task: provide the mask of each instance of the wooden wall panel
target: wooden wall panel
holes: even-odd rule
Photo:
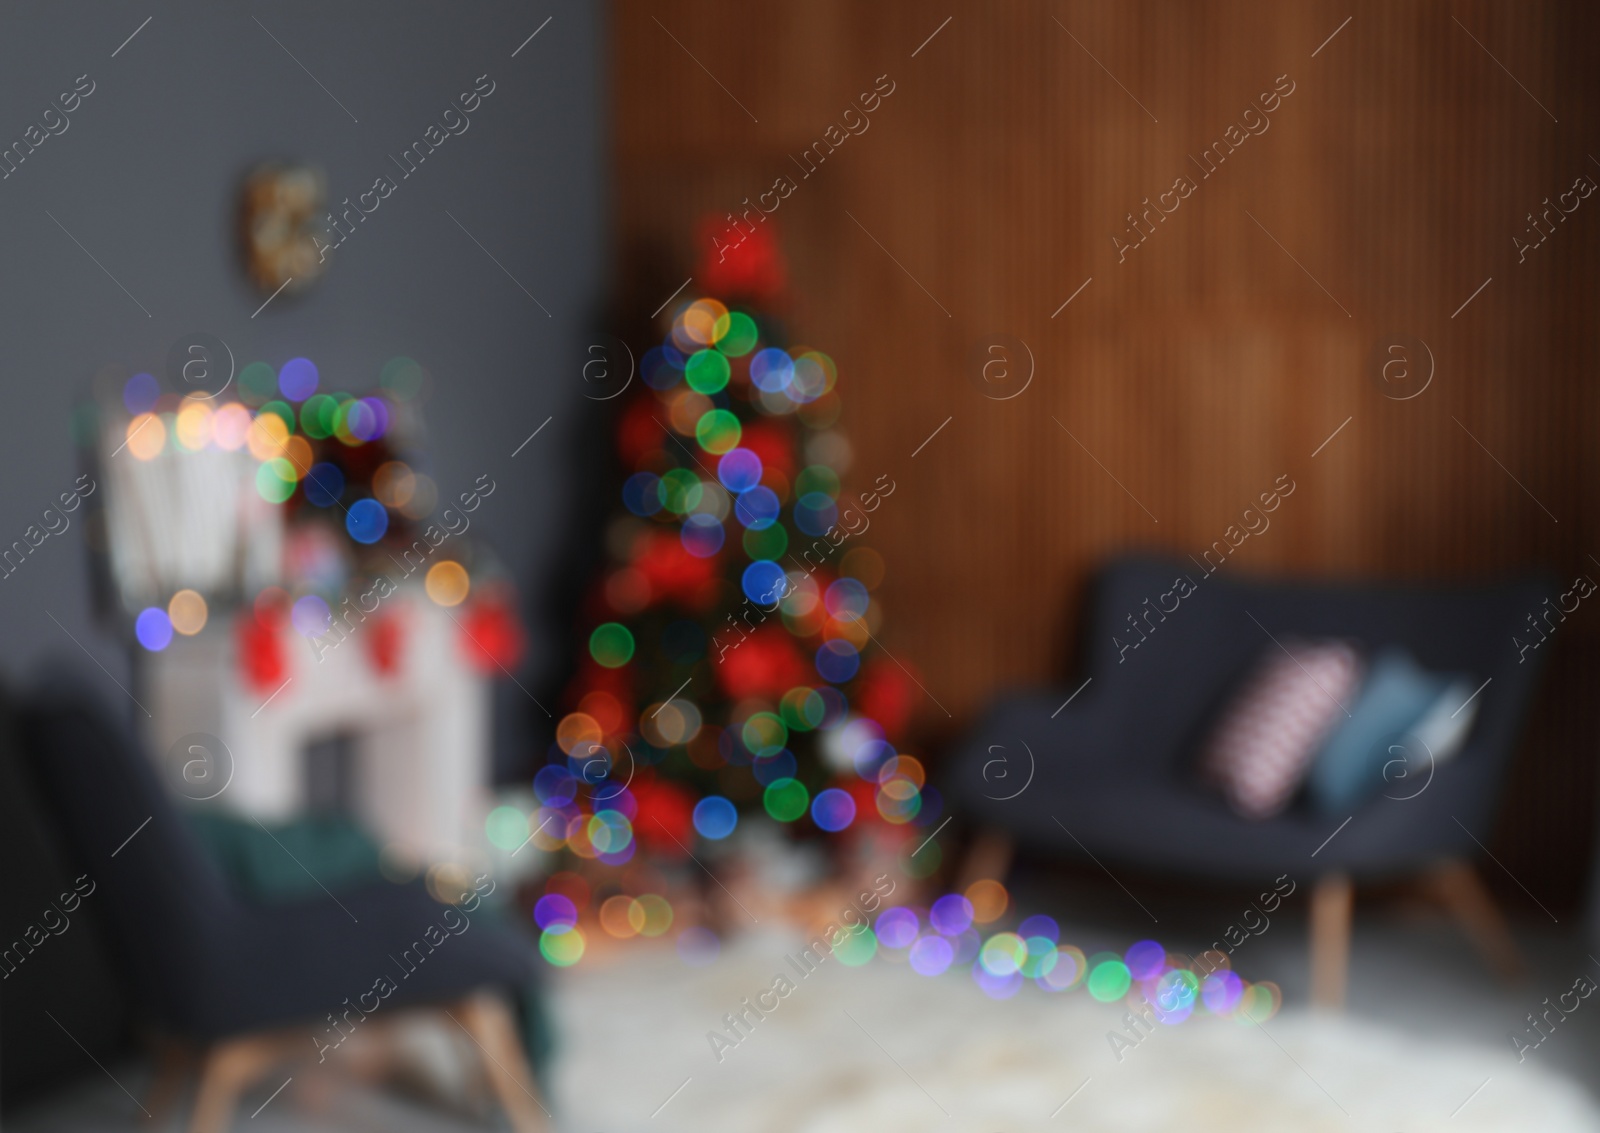
[[[1600,571],[1595,559],[1595,252],[1600,239],[1600,197],[1585,203],[1521,264],[1512,246],[1527,212],[1586,172],[1600,178],[1583,126],[1600,106],[1587,54],[1600,21],[1579,3],[1109,3],[856,3],[822,0],[752,6],[724,0],[621,0],[613,9],[616,199],[623,309],[650,311],[686,272],[656,271],[662,252],[691,264],[693,222],[767,188],[878,74],[893,77],[895,94],[773,214],[793,266],[795,328],[836,357],[861,481],[889,472],[903,487],[874,519],[872,540],[888,560],[886,645],[919,671],[952,718],[928,706],[932,731],[956,729],[1001,686],[1061,678],[1085,574],[1108,554],[1137,545],[1198,554],[1281,472],[1300,485],[1266,532],[1243,546],[1228,570],[1433,579],[1479,577],[1531,566]],[[1600,611],[1582,608],[1551,641],[1556,661],[1497,835],[1507,863],[1562,898],[1576,894],[1590,857],[1594,731],[1591,687]],[[1038,358],[1035,383],[1015,401],[986,400],[972,382],[973,356],[993,333],[1020,335]],[[1394,334],[1420,336],[1437,362],[1432,386],[1409,402],[1382,396],[1375,358]],[[1269,123],[1203,180],[1195,157],[1283,74],[1296,84]],[[1121,263],[1111,236],[1180,174],[1199,187]],[[914,459],[911,453],[947,416],[955,419]]]

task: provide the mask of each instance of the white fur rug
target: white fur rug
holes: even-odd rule
[[[1600,1130],[1600,1113],[1579,1087],[1530,1061],[1518,1065],[1509,1048],[1428,1034],[1427,1019],[1418,1020],[1419,1038],[1358,1020],[1287,1010],[1261,1028],[1205,1017],[1161,1028],[1117,1059],[1106,1032],[1119,1029],[1125,1007],[1095,1002],[1082,990],[1052,996],[1030,985],[1009,1001],[989,1001],[964,971],[929,980],[880,959],[858,969],[828,961],[803,980],[783,960],[800,946],[797,937],[746,937],[709,968],[689,968],[671,951],[627,951],[621,960],[569,969],[554,980],[563,1050],[555,1075],[558,1126],[562,1129],[721,1133],[895,1133],[943,1129],[956,1133],[1049,1130],[1251,1133],[1257,1130],[1487,1133],[1523,1129],[1549,1133]],[[718,1062],[706,1032],[729,1033],[721,1018],[774,985],[783,972],[796,986],[741,1042]]]

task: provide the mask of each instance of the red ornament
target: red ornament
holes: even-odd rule
[[[629,787],[638,807],[638,813],[633,822],[634,829],[641,842],[649,849],[668,857],[682,857],[693,836],[692,820],[695,801],[693,795],[681,785],[640,774]]]
[[[742,640],[732,628],[718,635],[720,644],[728,647],[715,669],[717,680],[725,695],[735,700],[756,696],[764,696],[775,700],[788,690],[806,682],[811,673],[792,636],[780,625],[769,625],[758,629]]]
[[[876,803],[879,786],[875,783],[857,777],[844,787],[856,805],[856,825],[876,820],[881,823],[882,819]]]
[[[702,609],[717,597],[717,582],[714,572],[715,558],[702,559],[688,553],[675,529],[653,532],[636,542],[634,567],[647,578],[653,597],[672,597],[690,609]]]
[[[794,476],[794,440],[777,426],[764,422],[757,421],[744,426],[739,445],[753,452],[760,458],[764,469],[773,469],[789,481]]]
[[[865,666],[856,700],[860,713],[879,723],[890,742],[898,742],[904,735],[909,724],[915,699],[915,691],[911,680],[897,666],[877,658]]]
[[[787,286],[787,269],[775,236],[774,227],[762,217],[753,230],[743,221],[736,225],[727,217],[707,216],[697,227],[697,244],[703,253],[695,277],[702,292],[755,301],[769,305],[781,296]],[[752,217],[760,215],[752,210]]]

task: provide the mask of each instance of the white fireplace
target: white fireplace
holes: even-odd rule
[[[140,654],[142,697],[152,716],[147,722],[150,750],[162,761],[169,782],[191,798],[266,821],[304,814],[315,800],[314,751],[334,741],[349,754],[347,801],[354,817],[384,844],[399,847],[425,861],[459,860],[482,847],[482,821],[490,806],[489,684],[461,656],[461,631],[451,614],[408,587],[384,600],[382,614],[400,619],[401,643],[393,673],[381,673],[371,659],[372,619],[360,624],[335,648],[314,649],[311,640],[284,626],[285,677],[276,690],[255,688],[241,676],[231,618],[219,617],[195,638],[175,637],[165,651]],[[196,752],[180,741],[200,732],[220,740],[226,753]],[[216,755],[216,771],[192,763]]]

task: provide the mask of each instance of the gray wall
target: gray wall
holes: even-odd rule
[[[500,485],[474,523],[518,576],[530,616],[539,617],[575,507],[567,460],[583,402],[580,368],[597,319],[606,263],[603,9],[588,3],[402,5],[345,1],[243,6],[207,4],[12,6],[0,17],[0,144],[9,145],[84,73],[97,84],[62,135],[50,138],[0,186],[0,390],[0,545],[19,537],[78,473],[68,414],[98,368],[114,362],[158,373],[176,337],[200,329],[224,338],[240,362],[310,355],[332,385],[364,390],[386,358],[402,353],[423,362],[435,379],[427,411],[442,496],[487,473]],[[463,135],[450,139],[332,254],[326,276],[302,298],[279,298],[252,320],[262,298],[241,276],[233,227],[240,176],[261,160],[291,158],[323,167],[333,200],[368,189],[379,174],[400,178],[391,160],[482,74],[497,83]],[[92,621],[82,524],[75,523],[0,583],[0,662],[11,681],[25,679],[47,655],[69,655],[127,710],[133,706],[68,638],[68,630],[120,683],[131,684],[123,645]],[[499,708],[502,756],[521,748],[524,696],[503,681]],[[522,682],[533,690],[555,662],[551,642],[567,628],[536,626]],[[553,422],[512,461],[510,454],[548,416]],[[504,267],[504,271],[448,217],[447,208]],[[548,17],[554,17],[514,58],[511,53]],[[112,57],[148,14],[153,20]]]

